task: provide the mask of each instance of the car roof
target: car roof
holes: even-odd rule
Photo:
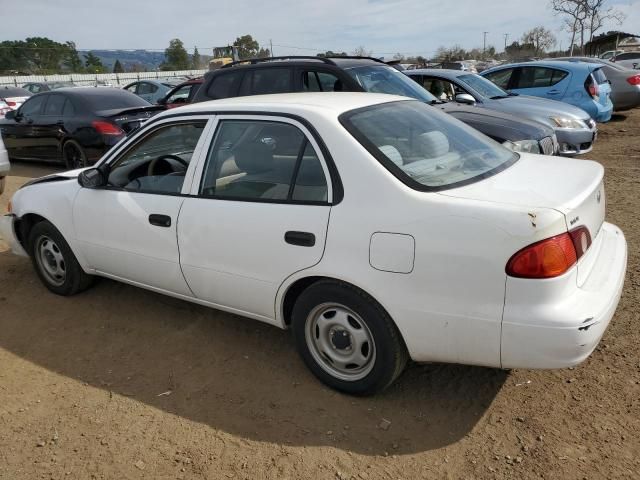
[[[288,93],[237,97],[208,101],[185,105],[180,108],[180,114],[206,113],[213,111],[247,111],[300,114],[312,112],[325,114],[329,113],[334,117],[347,111],[390,102],[401,101],[419,101],[406,97],[383,94],[360,92],[307,92],[305,93]],[[168,110],[153,118],[158,118],[169,115],[174,115],[178,112]]]
[[[68,95],[81,97],[94,96],[103,96],[107,93],[112,93],[116,95],[132,95],[134,94],[118,88],[99,88],[92,86],[85,86],[83,87],[67,87],[54,90],[47,92],[42,92],[37,95],[45,94],[64,93]]]
[[[213,72],[223,71],[234,68],[240,67],[245,68],[249,67],[254,68],[266,68],[276,66],[298,66],[302,65],[306,66],[311,65],[315,66],[324,65],[342,68],[349,68],[358,66],[377,65],[386,65],[383,61],[370,57],[343,56],[325,57],[299,56],[288,56],[284,57],[278,57],[243,60],[224,65],[219,69]]]
[[[484,72],[509,68],[530,66],[537,66],[553,68],[557,68],[559,67],[574,71],[577,70],[588,70],[590,71],[594,69],[601,68],[602,64],[587,62],[563,61],[533,61],[529,62],[511,63],[489,68]]]
[[[454,78],[461,76],[476,75],[475,73],[467,71],[448,69],[434,69],[425,68],[421,69],[417,69],[409,70],[405,73],[410,76],[413,74],[423,74],[434,75],[443,77]]]

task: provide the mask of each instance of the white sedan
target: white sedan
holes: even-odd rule
[[[301,356],[314,374],[331,387],[353,394],[371,394],[389,386],[400,374],[409,358],[419,362],[450,362],[504,368],[563,368],[582,362],[595,349],[617,307],[625,275],[628,248],[621,230],[606,222],[602,167],[596,162],[514,153],[431,106],[401,97],[347,92],[246,97],[190,105],[158,115],[107,153],[97,166],[33,180],[13,195],[11,212],[2,219],[0,231],[15,253],[29,255],[42,282],[54,293],[68,296],[88,287],[97,275],[291,329]]]

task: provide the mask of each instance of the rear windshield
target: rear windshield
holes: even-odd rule
[[[367,92],[390,94],[405,96],[429,103],[438,101],[432,94],[402,73],[394,68],[384,65],[374,65],[349,68],[345,69],[360,85]]]
[[[113,89],[97,89],[89,94],[84,96],[83,100],[89,107],[91,111],[96,111],[131,108],[150,106],[150,103],[134,94],[125,91]]]
[[[32,95],[32,93],[25,89],[17,87],[6,87],[4,88],[0,88],[0,98],[19,97],[28,97]]]
[[[601,69],[593,70],[592,74],[597,83],[601,85],[602,84],[607,83],[607,78],[603,70],[600,68]]]
[[[440,190],[476,182],[506,168],[519,159],[518,155],[450,116],[421,102],[411,101],[397,101],[354,110],[341,115],[340,120],[344,127],[377,159],[392,173],[406,184],[418,190]]]

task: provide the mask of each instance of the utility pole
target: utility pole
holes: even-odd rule
[[[504,35],[505,41],[504,43],[505,53],[506,51],[507,46],[508,38],[510,35],[509,33],[505,33]]]
[[[483,33],[483,58],[486,58],[486,42],[487,34],[490,33],[486,31],[484,32]]]
[[[270,55],[271,57],[275,56],[273,54],[273,46],[271,38],[270,41]]]

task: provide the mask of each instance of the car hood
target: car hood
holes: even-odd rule
[[[518,95],[505,98],[487,101],[487,106],[502,111],[519,115],[526,113],[528,117],[535,117],[547,119],[551,125],[550,116],[562,116],[587,121],[591,118],[588,113],[578,107],[559,101],[524,95]]]
[[[554,130],[547,125],[533,120],[520,117],[508,113],[450,102],[441,104],[434,105],[434,107],[439,108],[449,114],[487,135],[494,138],[502,138],[506,140],[515,141],[530,139],[534,139],[538,140],[553,135]]]
[[[37,184],[44,183],[67,180],[77,178],[82,171],[93,167],[87,167],[83,168],[56,173],[33,179],[23,184],[20,188],[23,188]]]

